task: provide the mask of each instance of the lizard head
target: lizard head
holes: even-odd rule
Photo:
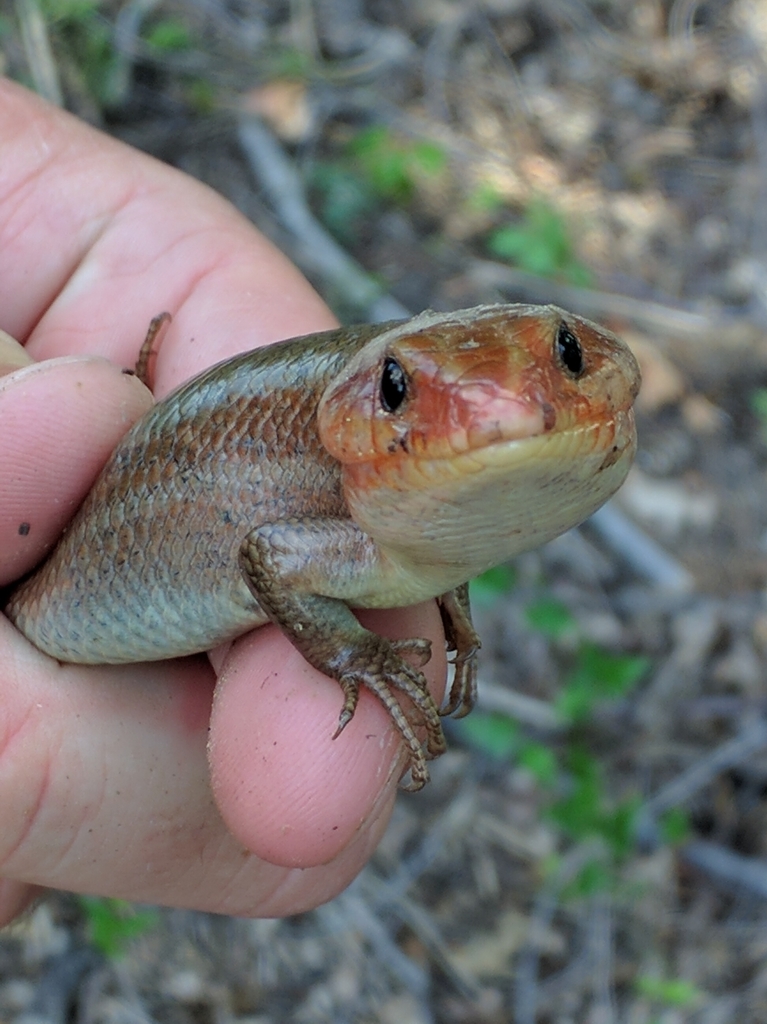
[[[318,411],[319,434],[327,451],[343,465],[344,490],[354,520],[383,546],[447,562],[478,572],[522,550],[532,548],[584,520],[622,484],[634,455],[636,438],[632,405],[640,386],[639,368],[629,349],[618,338],[594,324],[555,307],[497,305],[448,314],[426,313],[403,324],[387,325],[361,348],[324,392]]]

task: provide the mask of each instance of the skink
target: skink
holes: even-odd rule
[[[64,662],[106,664],[165,659],[204,651],[269,621],[276,623],[311,664],[339,682],[344,695],[338,731],[353,717],[361,686],[370,689],[388,709],[409,749],[411,789],[428,780],[427,760],[445,750],[440,714],[468,712],[474,701],[478,639],[470,620],[466,580],[514,555],[541,544],[582,521],[621,486],[637,445],[632,407],[641,380],[636,362],[621,340],[587,321],[552,306],[490,305],[454,313],[424,313],[408,321],[340,329],[309,335],[236,356],[207,370],[155,405],[122,439],[47,561],[13,591],[4,610],[25,636],[42,651]],[[360,626],[351,609],[401,606],[437,597],[450,649],[455,651],[455,675],[445,707],[438,709],[419,670],[431,654],[426,639],[386,640]]]

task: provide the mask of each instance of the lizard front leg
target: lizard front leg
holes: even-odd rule
[[[448,650],[455,651],[454,663],[454,675],[447,702],[441,710],[441,715],[454,715],[459,718],[468,714],[475,706],[477,695],[477,664],[476,655],[482,643],[472,624],[468,582],[440,596],[438,601],[446,636]]]
[[[333,519],[296,519],[260,525],[249,533],[240,547],[240,564],[246,583],[266,615],[283,631],[311,665],[339,682],[345,696],[336,732],[337,736],[354,716],[361,686],[370,690],[388,710],[410,752],[411,789],[420,789],[429,778],[425,760],[445,752],[445,741],[437,706],[418,667],[430,660],[430,642],[421,638],[390,641],[362,627],[347,605],[369,588],[381,566],[381,556],[374,542],[350,521]],[[404,694],[414,707],[406,714],[397,697]],[[427,732],[425,750],[414,730],[422,725]]]

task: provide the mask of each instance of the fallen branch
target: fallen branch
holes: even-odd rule
[[[253,172],[282,224],[296,241],[290,255],[298,265],[310,275],[323,280],[328,288],[342,294],[345,302],[357,309],[369,319],[376,322],[410,317],[411,312],[383,290],[379,284],[360,267],[318,222],[308,206],[301,177],[269,129],[256,117],[242,115],[239,127],[239,140]]]

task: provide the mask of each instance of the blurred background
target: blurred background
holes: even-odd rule
[[[0,935],[0,1022],[78,1022],[484,1024],[681,1024],[765,1024],[767,1011],[767,4],[764,0],[262,0],[103,0],[0,0],[0,70],[91,123],[201,179],[226,196],[297,263],[346,323],[497,301],[553,302],[606,324],[629,341],[643,367],[637,465],[617,499],[584,527],[476,582],[476,619],[483,641],[479,710],[448,728],[450,747],[423,793],[401,796],[390,828],[373,862],[347,892],[316,912],[284,921],[243,921],[56,894]]]

